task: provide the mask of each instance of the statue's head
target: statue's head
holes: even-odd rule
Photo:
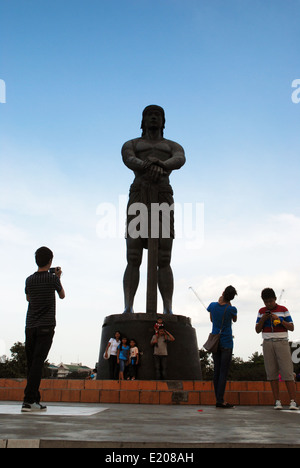
[[[161,133],[163,137],[163,133],[165,126],[165,113],[163,108],[159,106],[155,105],[150,105],[145,108],[143,112],[142,117],[141,129],[143,130],[142,135],[143,136],[145,135],[146,131],[146,118],[151,114],[155,115],[155,113],[160,114],[161,120]]]

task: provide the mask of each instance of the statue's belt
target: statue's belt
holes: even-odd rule
[[[138,202],[145,204],[146,206],[150,206],[151,203],[167,202],[171,205],[174,202],[172,198],[173,196],[173,190],[171,185],[163,185],[147,182],[138,183],[134,182],[130,188],[130,198],[129,203]],[[167,194],[172,197],[165,197],[162,201],[160,195]]]

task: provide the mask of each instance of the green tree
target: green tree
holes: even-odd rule
[[[266,378],[263,355],[256,352],[245,362],[242,358],[237,357],[233,357],[228,376],[228,380],[235,381],[262,381]],[[214,368],[213,363],[212,356],[203,349],[199,351],[203,380],[212,380]]]
[[[17,342],[12,346],[10,350],[11,354],[11,359],[5,358],[0,364],[0,378],[22,378],[26,377],[27,370],[26,359],[25,346],[22,342]]]
[[[16,342],[10,349],[11,355],[11,360],[4,356],[1,360],[0,365],[0,378],[27,378],[27,362],[25,348],[25,344],[20,342]],[[51,372],[49,370],[49,364],[46,360],[43,372],[43,378],[47,378],[51,376]]]

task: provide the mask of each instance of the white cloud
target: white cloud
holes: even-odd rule
[[[281,300],[281,304],[286,306],[291,312],[295,325],[296,330],[295,335],[291,334],[291,339],[300,335],[300,316],[298,316],[298,306],[300,299],[300,293],[298,289],[299,275],[283,270],[279,270],[269,274],[248,275],[247,276],[232,274],[221,276],[199,276],[191,277],[189,282],[183,279],[176,284],[176,290],[174,300],[174,312],[183,315],[191,317],[193,326],[197,329],[198,345],[201,347],[205,341],[205,339],[211,328],[209,316],[197,298],[189,288],[191,285],[195,290],[204,304],[208,306],[210,303],[218,300],[225,287],[229,285],[235,286],[239,294],[232,303],[238,308],[238,322],[234,325],[235,345],[235,354],[246,359],[256,351],[261,352],[261,336],[255,333],[255,324],[258,311],[263,305],[260,295],[263,288],[272,286],[277,294],[278,300],[284,289]]]
[[[238,296],[234,302],[239,311],[239,321],[234,327],[236,347],[236,354],[246,359],[255,351],[260,351],[261,336],[256,335],[254,328],[258,309],[263,306],[260,297],[261,291],[265,286],[274,288],[279,298],[283,289],[282,303],[288,307],[292,313],[296,328],[295,335],[300,336],[300,318],[297,313],[300,299],[299,283],[300,265],[299,260],[300,224],[300,218],[291,213],[282,213],[275,215],[267,216],[264,222],[255,222],[255,220],[237,220],[214,225],[206,225],[204,246],[198,251],[189,251],[184,249],[184,243],[180,240],[174,244],[174,260],[173,264],[176,283],[174,302],[174,313],[190,316],[197,332],[200,347],[211,327],[210,320],[203,307],[189,288],[191,285],[196,291],[205,305],[217,300],[225,287],[231,284],[237,288]]]
[[[0,241],[1,243],[6,242],[10,244],[24,245],[24,246],[28,245],[29,240],[28,237],[28,233],[22,229],[10,223],[5,223],[7,222],[0,221]]]

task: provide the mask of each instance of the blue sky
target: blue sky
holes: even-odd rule
[[[33,253],[41,245],[47,245],[55,251],[55,261],[63,267],[67,300],[58,304],[58,324],[56,338],[50,357],[52,362],[81,360],[92,366],[97,359],[103,317],[123,311],[122,278],[125,266],[125,243],[122,238],[100,239],[97,230],[99,204],[110,203],[118,207],[119,195],[126,196],[133,176],[121,161],[120,148],[126,140],[139,136],[142,109],[153,102],[164,107],[166,114],[166,137],[179,142],[185,149],[188,163],[171,178],[177,203],[204,203],[204,245],[196,251],[187,248],[186,239],[178,239],[174,247],[173,264],[175,280],[174,313],[191,316],[201,345],[209,329],[208,317],[188,288],[192,285],[206,303],[216,300],[226,285],[233,282],[240,293],[236,302],[241,318],[235,327],[236,355],[246,358],[260,348],[260,338],[253,332],[261,288],[272,285],[279,293],[284,288],[283,302],[291,309],[296,325],[295,338],[300,338],[298,311],[300,209],[299,196],[300,105],[292,102],[292,81],[300,78],[299,38],[300,0],[266,0],[109,0],[51,0],[0,0],[1,45],[0,78],[6,83],[6,104],[0,104],[0,204],[1,300],[0,354],[8,353],[14,341],[23,341],[26,310],[23,291],[25,278],[35,269]],[[145,299],[144,264],[141,286],[136,299],[136,311],[143,311]]]

